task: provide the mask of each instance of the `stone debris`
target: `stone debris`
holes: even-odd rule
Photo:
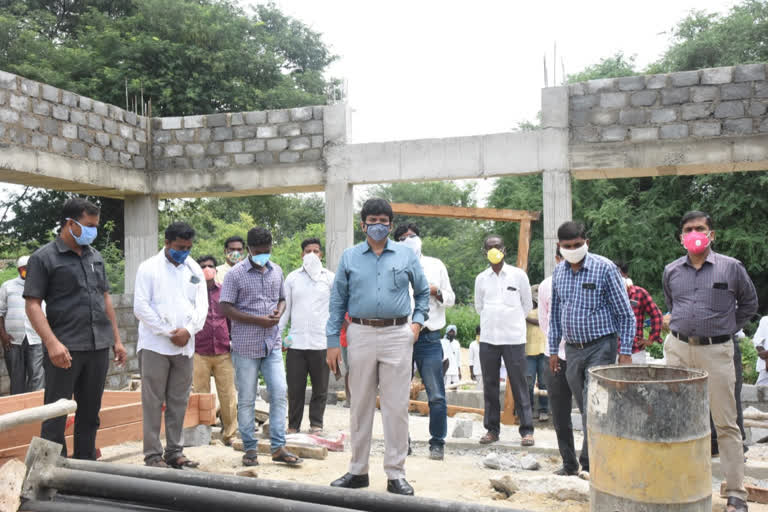
[[[251,467],[246,469],[242,470],[236,472],[236,476],[252,478],[258,478],[258,474],[256,468]]]
[[[509,471],[510,470],[523,470],[534,471],[539,470],[541,466],[538,460],[534,455],[526,454],[520,458],[510,455],[502,454],[498,454],[494,452],[490,452],[482,459],[482,465],[488,469]]]
[[[494,490],[509,497],[516,492],[544,495],[549,498],[561,501],[571,500],[585,503],[589,501],[589,484],[585,481],[580,479],[553,475],[549,476],[522,476],[525,474],[516,474],[514,478],[510,475],[505,475],[498,479],[491,479],[490,483]]]
[[[452,438],[471,438],[472,436],[474,421],[467,419],[459,419],[455,422],[452,434]]]
[[[20,461],[15,459],[11,459],[0,467],[0,512],[15,512],[20,508],[21,491],[26,472],[26,465]]]
[[[491,486],[499,493],[503,494],[507,497],[511,496],[520,489],[517,485],[508,474],[499,479],[490,479]]]
[[[535,471],[541,468],[540,464],[534,456],[529,454],[524,456],[520,460],[520,464],[523,470]]]

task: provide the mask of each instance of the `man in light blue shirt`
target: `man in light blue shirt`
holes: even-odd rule
[[[372,428],[378,390],[381,406],[385,443],[384,467],[388,480],[387,491],[410,496],[415,492],[405,479],[404,464],[408,449],[408,413],[413,344],[428,317],[430,288],[416,253],[406,246],[388,239],[394,213],[386,200],[373,198],[364,203],[361,213],[361,226],[367,237],[366,241],[344,251],[338,267],[331,293],[327,326],[327,361],[331,372],[336,373],[341,359],[339,336],[345,314],[349,311],[350,323],[347,332],[350,389],[354,389],[355,398],[351,403],[351,459],[349,472],[332,483],[336,487],[359,488],[369,486],[368,469]],[[414,307],[412,312],[409,285],[413,287]]]

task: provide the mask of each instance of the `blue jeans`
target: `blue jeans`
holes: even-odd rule
[[[243,442],[245,450],[258,450],[258,440],[254,437],[255,428],[255,403],[258,391],[258,383],[259,373],[263,374],[269,395],[269,415],[271,450],[272,454],[285,445],[285,431],[287,411],[287,384],[281,351],[277,349],[272,351],[264,358],[251,359],[232,352],[232,360],[235,370],[235,379],[238,396],[238,426]]]
[[[538,409],[534,400],[534,385],[538,378],[538,386],[540,390],[546,390],[546,383],[548,379],[547,372],[548,371],[549,359],[545,354],[540,354],[535,356],[527,356],[527,372],[526,377],[527,379],[531,406],[533,411],[537,410],[540,412],[547,412],[549,407],[548,396],[544,395],[539,395],[538,400]]]
[[[429,428],[431,437],[429,446],[443,446],[447,431],[447,409],[445,395],[445,386],[443,378],[442,367],[443,354],[439,331],[428,331],[426,329],[421,331],[419,338],[413,347],[413,358],[425,387],[428,398],[430,419]]]

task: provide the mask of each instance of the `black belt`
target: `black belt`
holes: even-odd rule
[[[672,334],[680,341],[693,345],[708,345],[721,344],[732,340],[732,335],[724,335],[711,337],[701,336],[689,336],[672,331]]]
[[[566,341],[567,345],[577,349],[583,349],[594,344],[604,340],[607,338],[616,336],[612,333],[586,342],[576,342]]]
[[[357,324],[374,327],[386,327],[403,325],[408,322],[408,316],[404,317],[387,319],[381,319],[375,318],[369,319],[365,319],[350,317],[350,321]]]

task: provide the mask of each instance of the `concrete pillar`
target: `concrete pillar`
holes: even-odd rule
[[[557,228],[564,222],[572,219],[571,175],[569,169],[568,145],[569,137],[569,104],[568,87],[554,87],[542,89],[542,129],[551,133],[552,137],[547,137],[550,147],[546,147],[546,163],[543,170],[544,270],[546,276],[552,273],[555,263],[554,255],[557,241]]]
[[[345,183],[326,184],[325,193],[326,257],[327,268],[335,271],[342,254],[345,249],[352,246],[354,241],[354,202],[353,185]]]
[[[125,293],[130,294],[134,292],[135,277],[140,263],[154,254],[159,250],[158,243],[158,200],[156,196],[146,195],[127,196],[124,201],[125,241],[124,245],[125,259]]]

